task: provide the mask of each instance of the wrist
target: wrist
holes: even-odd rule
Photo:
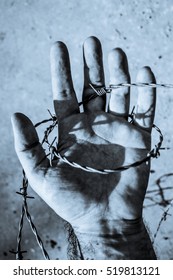
[[[76,233],[81,234],[94,236],[100,238],[113,238],[118,235],[126,235],[133,234],[141,232],[144,228],[144,226],[143,219],[140,217],[136,219],[116,219],[112,220],[102,219],[98,222],[94,223],[93,224],[92,219],[90,223],[86,223],[79,226],[73,225],[73,227]]]
[[[84,231],[84,228],[74,228],[75,233],[79,242],[80,248],[84,259],[104,259],[102,260],[110,259],[114,260],[141,259],[156,259],[156,257],[148,234],[144,225],[143,220],[140,218],[135,220],[124,220],[111,222],[103,221],[100,228],[100,231],[93,231],[92,228],[87,227],[87,231]]]

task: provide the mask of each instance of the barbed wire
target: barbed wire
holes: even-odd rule
[[[89,82],[89,86],[93,89],[94,93],[89,95],[87,98],[77,104],[80,106],[83,105],[87,103],[93,99],[98,98],[96,97],[101,96],[112,93],[112,91],[119,88],[128,87],[130,88],[135,87],[155,88],[166,88],[170,89],[173,88],[173,84],[159,83],[127,83],[111,84],[107,87],[103,85],[104,86],[99,86],[93,85],[90,83]]]
[[[49,151],[50,152],[46,155],[50,157],[50,166],[53,160],[59,158],[64,162],[75,168],[79,168],[83,170],[88,172],[92,172],[102,174],[108,174],[114,172],[121,172],[126,170],[132,167],[136,167],[140,165],[145,162],[147,162],[152,158],[156,158],[160,155],[160,151],[162,144],[163,140],[163,136],[161,130],[157,126],[153,124],[153,128],[159,133],[159,141],[151,151],[147,155],[144,159],[130,164],[113,169],[98,169],[92,168],[88,166],[84,166],[72,161],[69,161],[66,157],[61,155],[56,149],[54,145],[56,138],[56,136],[50,144],[49,137],[51,133],[57,125],[58,123],[56,116],[51,114],[49,110],[48,110],[51,117],[35,124],[35,128],[47,122],[51,122],[44,132],[44,136],[41,144],[47,144]],[[16,192],[23,197],[23,202],[19,227],[17,239],[17,250],[9,252],[16,254],[16,259],[20,260],[23,259],[23,253],[28,252],[21,249],[22,235],[24,217],[26,217],[35,236],[38,244],[42,251],[44,258],[49,260],[50,259],[48,254],[44,247],[43,243],[32,220],[31,216],[28,209],[27,200],[29,198],[34,198],[27,195],[28,181],[23,170],[23,182],[20,192]],[[154,88],[158,87],[173,88],[173,84],[166,84],[144,83],[123,83],[115,85],[111,85],[108,87],[95,87],[90,84],[91,87],[95,92],[86,99],[81,102],[78,102],[79,106],[84,104],[95,98],[112,92],[112,90],[122,87],[149,87]],[[73,236],[75,246],[78,246],[78,250],[75,251],[80,253],[80,257],[78,253],[78,259],[83,259],[81,251],[79,242],[76,236]],[[159,224],[157,231],[154,235],[156,239],[156,236],[163,220],[164,221],[169,209],[164,216]],[[129,116],[132,123],[134,119],[133,108],[132,112]],[[73,235],[73,231],[70,230],[68,241],[70,243],[69,239]],[[69,259],[74,259],[72,255]],[[71,252],[73,251],[71,248]]]
[[[26,251],[21,250],[22,234],[24,219],[25,215],[30,225],[31,229],[35,236],[38,244],[42,251],[42,253],[45,259],[49,260],[50,259],[48,254],[44,247],[44,245],[37,231],[36,227],[33,222],[30,214],[28,208],[27,199],[34,199],[34,197],[30,196],[28,196],[27,192],[28,184],[28,180],[26,177],[24,170],[23,171],[23,178],[22,187],[20,188],[20,192],[15,192],[23,197],[23,202],[21,214],[21,218],[20,218],[18,234],[17,239],[17,250],[15,251],[10,251],[10,252],[15,254],[17,260],[22,260],[23,258],[23,253],[24,253],[28,252]]]
[[[161,184],[166,183],[166,180],[171,177],[173,176],[173,173],[166,173],[158,178],[155,182],[154,185],[156,185],[156,188],[149,190],[148,189],[145,196],[145,200],[147,201],[151,201],[152,202],[151,204],[145,203],[147,204],[142,207],[146,208],[151,207],[157,205],[162,207],[165,208],[170,204],[173,199],[173,193],[172,196],[168,198],[168,195],[165,193],[171,191],[173,188],[173,186],[162,187]],[[167,149],[169,149],[168,147]]]
[[[157,227],[156,231],[153,236],[153,239],[152,244],[154,244],[159,231],[163,222],[166,221],[166,220],[169,214],[171,217],[171,213],[170,215],[169,212],[171,208],[173,205],[173,200],[171,200],[171,201],[164,211]]]
[[[142,87],[157,88],[173,88],[173,84],[157,83],[121,83],[119,84],[114,85],[112,84],[108,86],[110,87],[105,88],[108,92],[109,90],[111,91],[112,89],[116,89],[122,87]]]

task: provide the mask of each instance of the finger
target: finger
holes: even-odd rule
[[[43,173],[45,167],[46,169],[49,165],[49,161],[47,158],[44,150],[39,142],[38,136],[36,131],[31,121],[24,115],[20,113],[15,113],[12,117],[12,124],[14,137],[15,149],[19,159],[26,174],[28,178],[32,178],[33,173],[37,178],[37,174],[39,177],[39,170],[43,169]]]
[[[89,84],[91,84],[95,87],[101,87],[105,85],[104,72],[103,67],[102,54],[102,50],[100,41],[95,37],[90,37],[85,40],[83,47],[84,63],[84,82],[83,101],[84,101],[91,97],[91,96],[94,92],[92,88],[91,88]],[[84,103],[84,110],[89,111],[101,110],[105,111],[106,99],[106,95],[103,95],[103,96],[95,98],[86,103]]]
[[[110,85],[114,85],[122,83],[129,83],[130,81],[130,77],[128,69],[128,65],[127,58],[125,54],[121,49],[117,48],[112,50],[109,54],[108,58],[108,62],[110,75]],[[117,115],[123,117],[127,119],[128,117],[129,112],[130,96],[130,91],[128,87],[123,87],[115,89],[111,90],[111,95],[109,103],[109,107],[108,111],[112,114]]]
[[[139,87],[138,90],[138,96],[136,108],[135,117],[135,123],[146,129],[151,130],[153,124],[155,112],[156,100],[156,90],[155,88],[145,87]],[[137,79],[137,83],[154,83],[156,82],[155,77],[150,68],[148,67],[144,67],[138,72]]]
[[[77,113],[79,112],[79,108],[77,99],[74,90],[71,74],[70,64],[68,51],[67,48],[64,43],[60,42],[55,42],[57,43],[54,43],[51,49],[50,55],[51,69],[52,83],[53,95],[55,111],[58,118],[59,119],[63,118],[72,114]]]

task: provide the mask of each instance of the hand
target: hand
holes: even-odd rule
[[[38,136],[32,123],[27,117],[20,113],[16,113],[12,118],[16,152],[28,178],[30,185],[51,208],[60,216],[71,224],[77,233],[104,235],[113,235],[117,221],[124,229],[124,223],[136,220],[141,218],[144,199],[149,178],[150,164],[144,163],[135,168],[131,168],[125,171],[105,175],[87,172],[73,167],[59,160],[51,167],[49,161],[45,156],[45,152],[38,140]],[[155,110],[156,90],[152,88],[139,88],[133,124],[128,121],[130,98],[130,91],[128,87],[124,87],[112,90],[108,106],[109,111],[105,112],[106,102],[105,96],[95,98],[84,104],[84,112],[80,113],[76,96],[74,91],[67,48],[62,42],[57,42],[51,48],[51,65],[54,105],[58,123],[58,152],[71,160],[83,165],[99,169],[111,169],[143,159],[151,149],[151,132]],[[89,84],[101,87],[105,85],[101,46],[99,40],[94,37],[89,37],[84,44],[84,81],[83,100],[87,99],[93,92]],[[130,82],[126,54],[120,49],[114,49],[109,53],[108,61],[110,76],[110,84],[116,84]],[[149,67],[144,67],[138,72],[137,82],[146,83],[155,82],[155,78]]]

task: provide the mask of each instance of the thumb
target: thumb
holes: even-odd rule
[[[16,113],[11,117],[14,136],[15,149],[18,157],[26,174],[28,178],[30,177],[31,179],[32,175],[34,175],[40,173],[39,170],[43,170],[44,171],[49,165],[49,161],[46,156],[45,152],[42,146],[39,142],[39,139],[35,128],[33,124],[28,117],[21,113]]]

